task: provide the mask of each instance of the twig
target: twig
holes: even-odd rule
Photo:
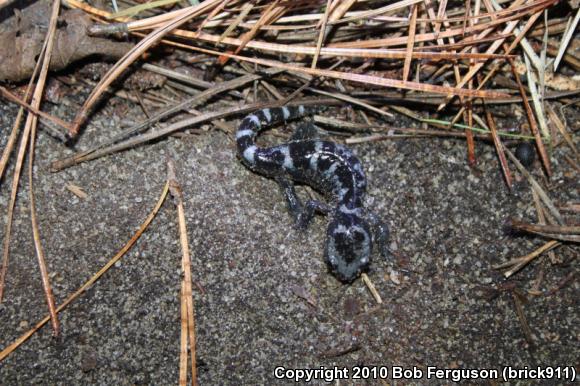
[[[565,226],[553,225],[531,224],[514,220],[511,220],[510,225],[515,229],[522,230],[526,232],[542,235],[542,236],[565,241],[580,242],[580,226]]]
[[[366,274],[367,273],[363,273],[362,272],[361,277],[363,281],[371,293],[375,300],[378,304],[382,304],[383,302],[381,297],[374,285],[370,280]]]
[[[413,51],[416,27],[416,22],[418,9],[417,4],[413,4],[411,10],[411,18],[409,24],[408,38],[407,43],[405,61],[404,59],[403,75],[402,80],[407,81],[409,74]]]
[[[549,197],[539,184],[534,178],[525,168],[513,154],[510,150],[506,148],[505,151],[509,157],[516,166],[519,171],[526,177],[532,186],[537,192],[543,202],[559,224],[564,224],[563,219],[558,210],[552,202]]]
[[[530,126],[532,132],[534,136],[536,142],[536,146],[540,154],[541,159],[547,174],[551,176],[552,172],[551,171],[550,161],[542,141],[535,117],[532,110],[527,97],[522,83],[520,77],[515,68],[515,62],[510,58],[508,59],[512,72],[512,73],[517,82]]]
[[[501,142],[499,135],[497,133],[497,129],[492,115],[488,108],[485,108],[486,119],[488,124],[497,154],[500,161],[501,166],[504,177],[508,188],[511,192],[512,186],[512,180],[511,173],[507,164],[507,160],[504,151],[504,147]]]
[[[520,270],[530,262],[544,252],[552,249],[560,245],[561,243],[557,241],[553,240],[546,243],[539,248],[528,254],[519,258],[515,258],[505,263],[499,264],[492,267],[495,269],[504,269],[510,267],[508,270],[503,273],[506,278],[508,278]]]
[[[0,85],[0,94],[10,101],[15,103],[23,107],[30,112],[39,116],[67,130],[70,130],[72,126],[68,123],[58,118],[44,112],[20,99],[4,87]]]
[[[566,130],[567,129],[549,103],[547,109],[548,115],[551,120],[551,122],[555,125],[567,144],[577,157],[580,153],[576,147],[572,138]]]
[[[313,69],[317,67],[317,64],[320,53],[321,48],[327,35],[327,23],[329,15],[331,8],[331,0],[327,0],[326,8],[323,19],[321,21],[320,25],[320,29],[316,46],[316,50],[312,60],[311,67]]]
[[[184,208],[182,191],[176,176],[174,164],[171,160],[168,160],[168,182],[170,191],[176,205],[180,237],[180,242],[182,250],[182,268],[183,276],[181,288],[181,334],[181,355],[185,354],[185,358],[187,358],[187,351],[186,347],[188,340],[191,352],[192,382],[194,386],[197,384],[195,339],[195,328],[194,309],[192,289],[191,263]],[[180,384],[185,385],[187,370],[181,367],[188,360],[181,357],[180,364]],[[183,328],[185,323],[188,328]],[[185,373],[185,379],[182,377]],[[186,334],[185,339],[183,334]],[[185,320],[182,318],[186,316]]]
[[[524,313],[522,305],[522,301],[520,300],[520,296],[524,296],[516,292],[517,288],[511,291],[514,302],[516,309],[516,313],[520,322],[526,340],[530,346],[534,344],[533,336],[530,328]]]

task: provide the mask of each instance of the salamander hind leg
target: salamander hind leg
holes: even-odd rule
[[[320,131],[312,121],[306,121],[300,123],[292,135],[290,139],[291,141],[310,140],[320,139]]]
[[[379,218],[379,217],[372,213],[368,213],[366,217],[372,228],[373,236],[373,241],[377,246],[382,257],[387,259],[390,254],[390,251],[388,247],[388,241],[390,233],[387,224]]]

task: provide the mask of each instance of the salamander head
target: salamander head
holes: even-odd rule
[[[325,250],[325,256],[331,270],[340,281],[347,282],[351,282],[358,277],[361,272],[367,269],[370,263],[370,258],[372,247],[371,237],[368,224],[363,218],[353,213],[345,213],[337,212],[327,228],[327,236]]]

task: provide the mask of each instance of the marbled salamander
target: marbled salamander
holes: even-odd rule
[[[290,142],[267,148],[259,148],[255,141],[258,134],[265,127],[275,123],[302,117],[310,112],[303,106],[263,109],[243,118],[236,135],[238,153],[245,165],[255,172],[274,178],[282,187],[290,211],[299,227],[305,229],[316,211],[330,215],[331,219],[327,229],[327,236],[325,246],[325,258],[332,271],[341,281],[350,282],[357,278],[360,273],[369,267],[372,249],[371,226],[374,232],[374,239],[385,256],[387,251],[386,242],[388,235],[388,227],[363,208],[366,180],[361,163],[354,155],[351,150],[341,145],[317,139],[313,132],[314,126],[303,126],[297,129]],[[310,200],[303,204],[296,195],[292,181],[305,183],[322,192],[334,203],[334,207],[318,201]]]

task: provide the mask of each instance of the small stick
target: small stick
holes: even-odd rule
[[[179,386],[185,386],[187,383],[187,365],[188,353],[187,349],[188,333],[188,327],[187,323],[188,317],[187,308],[184,303],[186,296],[185,282],[183,279],[181,282],[181,288],[180,297],[181,301],[180,344],[179,376]]]
[[[327,28],[327,23],[331,7],[331,0],[327,0],[326,10],[320,24],[320,29],[318,38],[316,46],[316,50],[311,63],[311,68],[316,68],[322,45],[324,42],[324,40],[327,36],[326,32]]]
[[[558,210],[552,202],[546,193],[539,184],[534,178],[525,168],[513,154],[510,150],[506,148],[505,151],[509,157],[516,166],[519,171],[527,178],[529,182],[532,186],[538,193],[542,201],[546,206],[559,224],[564,224],[564,221]]]
[[[526,340],[530,345],[534,344],[532,333],[524,313],[522,305],[522,302],[519,297],[520,296],[515,290],[511,291],[514,302],[516,309],[516,313],[520,322]]]
[[[535,120],[534,114],[527,97],[524,87],[522,83],[519,75],[515,68],[515,62],[510,58],[508,58],[512,73],[517,82],[522,99],[526,112],[529,124],[532,132],[535,138],[536,146],[540,154],[541,159],[545,169],[548,176],[551,176],[552,173],[551,168],[550,161],[542,141],[536,119]]]
[[[375,300],[378,304],[382,304],[383,302],[381,297],[374,285],[368,277],[366,273],[361,273],[361,277],[363,281],[371,293]]]
[[[555,240],[546,243],[539,248],[532,252],[527,255],[517,258],[511,260],[505,263],[493,266],[494,269],[503,269],[508,267],[512,267],[508,271],[504,272],[504,276],[507,278],[513,275],[539,255],[546,251],[548,251],[560,245],[561,243]]]
[[[181,366],[187,362],[187,351],[186,346],[189,339],[189,346],[190,344],[192,373],[191,377],[193,386],[197,385],[196,358],[195,342],[196,342],[193,298],[192,289],[191,262],[186,224],[182,190],[176,176],[175,169],[173,161],[168,160],[168,179],[169,189],[176,205],[180,237],[180,242],[182,250],[182,267],[183,275],[181,287],[181,338],[180,377],[180,385],[183,379],[182,376],[187,374],[187,369],[184,370]],[[186,319],[182,319],[185,315]],[[185,338],[182,334],[186,334]],[[185,355],[185,360],[182,356]]]
[[[415,42],[416,22],[418,9],[417,4],[413,4],[411,10],[411,18],[409,22],[409,28],[405,59],[404,61],[403,76],[402,81],[407,81],[409,75],[411,62],[413,53],[413,49]]]
[[[576,242],[580,242],[580,226],[562,226],[556,225],[534,224],[530,224],[513,220],[512,219],[511,226],[516,229],[528,232],[541,235],[545,237],[567,241]]]
[[[493,140],[500,162],[504,177],[505,177],[506,183],[510,191],[512,190],[512,179],[510,171],[508,166],[507,161],[504,150],[506,150],[503,145],[497,133],[497,129],[493,117],[488,108],[485,108],[486,117]]]

